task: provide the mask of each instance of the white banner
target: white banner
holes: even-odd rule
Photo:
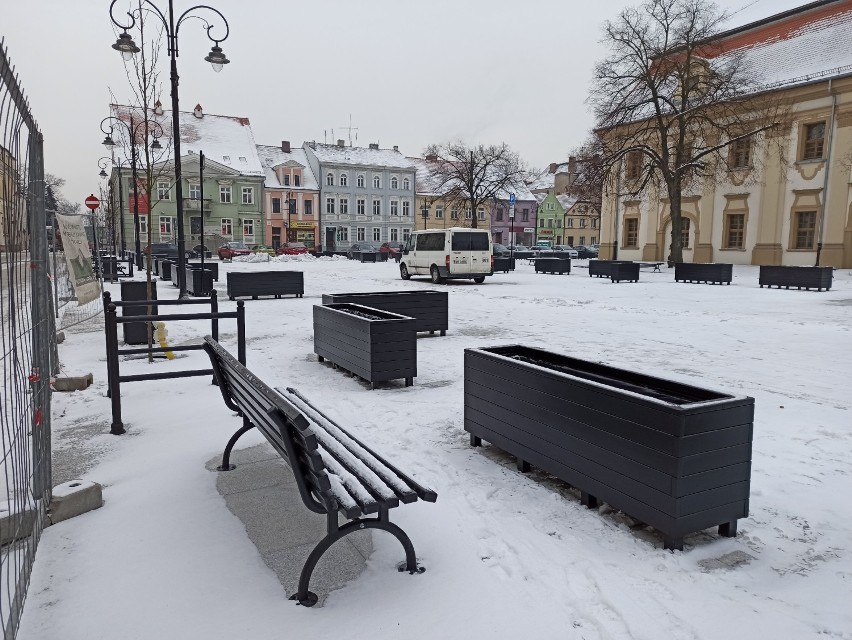
[[[62,240],[64,253],[72,285],[80,306],[98,298],[101,294],[100,286],[92,268],[92,258],[88,240],[81,216],[74,216],[55,214],[58,224]]]

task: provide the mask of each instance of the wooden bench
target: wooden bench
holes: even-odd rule
[[[301,571],[297,592],[290,598],[305,606],[313,606],[319,598],[308,589],[312,573],[323,554],[337,541],[351,533],[365,529],[380,529],[394,535],[404,547],[406,559],[398,570],[416,574],[426,570],[417,564],[413,546],[407,534],[399,527],[389,521],[389,510],[403,503],[412,503],[419,499],[429,502],[436,502],[436,492],[421,485],[357,439],[316,408],[296,390],[288,387],[284,395],[267,386],[209,336],[203,345],[210,358],[216,379],[227,407],[241,416],[243,423],[227,443],[219,471],[228,471],[236,468],[230,464],[230,453],[240,436],[256,427],[292,469],[304,505],[313,512],[327,516],[327,534],[312,550]],[[339,513],[350,521],[339,525]]]
[[[660,267],[665,263],[661,262],[638,262],[639,268],[653,268],[653,272],[661,272]]]

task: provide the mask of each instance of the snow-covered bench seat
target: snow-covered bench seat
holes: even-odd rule
[[[240,415],[244,422],[227,443],[219,471],[228,471],[234,468],[230,463],[230,453],[238,439],[251,428],[257,428],[288,464],[293,472],[303,502],[310,511],[327,515],[327,534],[314,548],[302,569],[297,593],[290,598],[307,607],[317,603],[317,596],[309,590],[311,574],[322,555],[335,542],[352,532],[367,528],[384,530],[395,536],[405,548],[406,560],[399,570],[420,573],[425,570],[417,565],[413,545],[404,531],[389,521],[389,509],[420,500],[436,502],[436,492],[421,485],[324,415],[296,390],[289,388],[281,393],[267,386],[211,338],[206,337],[204,348],[208,354],[226,406]],[[343,514],[349,522],[339,526],[338,514]],[[363,516],[377,514],[372,519]]]

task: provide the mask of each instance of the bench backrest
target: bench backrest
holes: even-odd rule
[[[349,519],[421,499],[434,502],[437,496],[435,492],[422,486],[348,433],[308,402],[297,390],[287,388],[286,397],[267,386],[211,338],[207,336],[204,347],[210,357],[226,405],[243,416],[244,420],[259,429],[274,448],[290,463],[303,501],[308,508],[319,513],[342,511]]]

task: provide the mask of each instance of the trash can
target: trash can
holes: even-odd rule
[[[145,322],[122,323],[124,343],[130,345],[147,344],[147,328]],[[122,301],[147,301],[147,281],[125,281],[120,283]],[[148,307],[144,305],[122,306],[122,316],[148,315]],[[156,280],[152,280],[151,287],[151,300],[157,300]],[[151,314],[158,314],[157,307],[155,304],[151,309]]]

